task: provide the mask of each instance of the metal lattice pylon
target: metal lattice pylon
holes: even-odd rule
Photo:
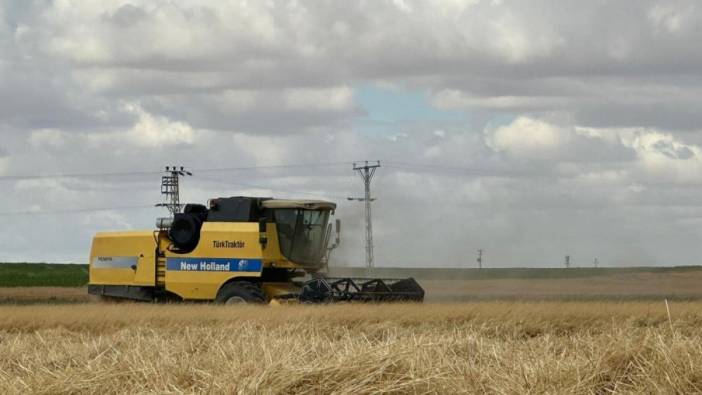
[[[181,176],[192,176],[191,172],[185,170],[183,166],[178,167],[174,166],[167,166],[165,169],[166,174],[162,176],[161,189],[161,193],[164,197],[165,202],[155,205],[158,207],[166,207],[170,212],[172,217],[177,213],[181,212],[182,206],[179,201],[179,181]]]
[[[365,194],[363,198],[357,198],[349,197],[348,200],[364,201],[365,205],[365,245],[366,267],[371,269],[374,265],[372,228],[371,203],[375,199],[371,197],[370,185],[376,169],[380,167],[380,162],[376,161],[374,164],[370,164],[366,160],[363,165],[353,164],[353,170],[358,172],[364,182],[365,190]]]

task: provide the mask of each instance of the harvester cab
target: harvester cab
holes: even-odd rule
[[[182,213],[175,213],[172,218],[157,219],[156,230],[97,233],[93,240],[90,259],[89,293],[106,297],[148,301],[167,300],[214,301],[220,303],[266,303],[272,300],[310,302],[357,301],[423,301],[424,291],[413,279],[372,279],[328,278],[322,272],[326,269],[331,251],[340,244],[340,222],[336,220],[336,235],[332,244],[333,227],[331,219],[336,209],[335,203],[317,200],[285,200],[262,197],[239,197],[213,198],[206,204],[186,204]]]

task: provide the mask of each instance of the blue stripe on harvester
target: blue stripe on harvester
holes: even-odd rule
[[[259,259],[244,259],[222,258],[167,258],[166,262],[167,270],[172,271],[223,272],[260,272],[262,269],[262,261]]]

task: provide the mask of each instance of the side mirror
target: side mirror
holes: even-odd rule
[[[324,245],[325,245],[327,249],[333,249],[334,247],[334,245],[330,246],[329,245],[330,240],[331,242],[331,238],[330,237],[332,232],[333,226],[331,223],[329,223],[326,228],[324,239],[325,241]]]
[[[336,219],[335,223],[336,233],[336,239],[335,244],[338,246],[340,243],[341,222],[341,220],[340,219]]]
[[[266,248],[268,239],[267,238],[267,218],[263,217],[261,217],[258,222],[259,232],[259,242],[261,245],[264,250]]]

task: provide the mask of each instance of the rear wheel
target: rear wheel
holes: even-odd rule
[[[214,303],[223,304],[263,304],[267,302],[265,294],[259,285],[246,281],[235,281],[225,285],[220,289]]]

